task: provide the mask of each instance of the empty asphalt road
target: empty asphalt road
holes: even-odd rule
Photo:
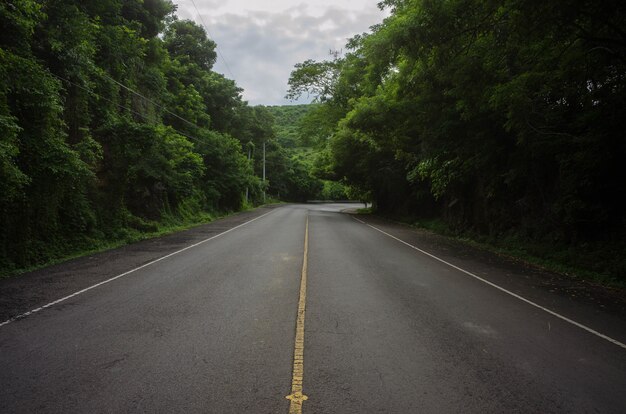
[[[206,237],[142,250],[142,255],[129,249],[128,258],[112,254],[57,269],[63,280],[90,280],[88,285],[77,284],[75,289],[56,287],[59,297],[34,299],[32,307],[8,316],[0,327],[0,413],[290,413],[436,413],[500,413],[505,412],[626,413],[626,326],[621,318],[538,287],[531,274],[515,265],[461,254],[441,246],[430,246],[406,228],[340,212],[349,205],[285,205],[216,224]],[[48,278],[31,276],[32,283],[53,283]]]

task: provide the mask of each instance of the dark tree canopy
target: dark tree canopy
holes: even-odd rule
[[[0,271],[4,272],[56,258],[101,242],[124,240],[139,232],[155,230],[159,222],[186,221],[210,213],[236,210],[242,207],[247,187],[251,202],[261,200],[261,185],[254,173],[254,162],[248,161],[242,150],[250,136],[241,132],[257,121],[254,114],[241,97],[241,90],[234,82],[210,70],[216,58],[215,44],[201,27],[189,21],[178,21],[173,14],[175,8],[170,0],[121,1],[113,0],[53,0],[49,1],[18,0],[0,3],[0,194]],[[256,140],[271,139],[271,131],[264,129],[257,132]]]
[[[179,60],[185,63],[191,63],[195,64],[201,69],[206,71],[211,70],[215,61],[217,56],[215,51],[216,45],[213,41],[207,38],[204,28],[189,20],[175,21],[168,27],[164,35],[164,44],[171,57]]]
[[[392,14],[369,33],[356,36],[348,43],[349,54],[338,60],[326,62],[306,61],[297,65],[291,75],[289,97],[312,92],[326,108],[328,146],[321,170],[371,196],[378,210],[389,214],[440,217],[453,229],[499,238],[515,237],[572,247],[594,242],[600,252],[603,242],[622,246],[626,236],[626,218],[621,195],[626,193],[626,175],[621,165],[626,157],[624,134],[626,130],[626,8],[623,2],[574,0],[554,2],[532,1],[446,0],[385,0],[380,5]],[[613,274],[623,274],[623,268],[612,268]]]

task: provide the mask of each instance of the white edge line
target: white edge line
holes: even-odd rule
[[[0,327],[2,327],[17,320],[22,319],[33,314],[77,296],[98,287],[111,282],[135,272],[165,259],[212,240],[248,224],[257,220],[275,211],[274,209],[264,214],[234,227],[223,232],[174,252],[168,254],[128,271],[78,291],[37,308],[11,318],[1,323],[0,322]]]
[[[599,337],[620,347],[626,350],[626,344],[601,333],[587,326],[566,317],[558,313],[529,300],[517,294],[499,286],[466,270],[448,262],[434,255],[396,237],[380,229],[352,216],[353,219],[389,237],[417,251],[451,267],[474,278],[499,290],[547,313]]]

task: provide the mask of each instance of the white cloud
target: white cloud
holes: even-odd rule
[[[288,103],[284,98],[287,88],[288,77],[294,65],[307,59],[323,60],[329,58],[329,50],[341,50],[348,39],[355,35],[369,30],[370,26],[381,22],[386,14],[377,8],[377,0],[321,0],[295,3],[289,0],[257,1],[249,0],[228,0],[224,1],[194,0],[212,38],[218,45],[219,55],[215,70],[236,81],[244,90],[244,98],[254,105],[259,104],[272,105]],[[191,0],[178,0],[178,16],[182,19],[189,19],[202,23]]]

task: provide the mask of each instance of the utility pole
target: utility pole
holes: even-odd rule
[[[265,186],[266,180],[266,144],[264,140],[263,145],[263,201],[265,204],[266,198],[266,190]]]
[[[339,50],[335,50],[329,49],[329,55],[334,57],[334,60],[337,60],[338,58],[338,56],[342,55],[343,51],[343,49]]]
[[[250,163],[251,155],[251,150],[252,146],[250,141],[247,145],[248,149],[248,163]],[[245,197],[246,205],[248,204],[249,196],[249,188],[250,187],[246,186],[246,190]]]

